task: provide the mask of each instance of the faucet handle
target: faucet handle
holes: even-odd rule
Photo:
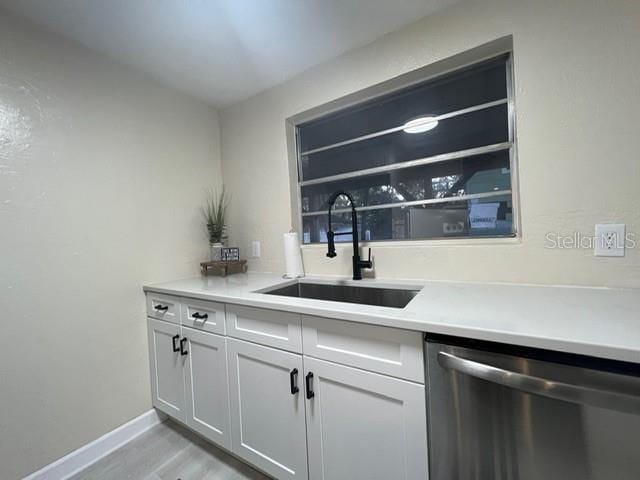
[[[369,247],[368,250],[368,262],[371,263],[371,247]]]
[[[328,247],[328,253],[325,255],[330,258],[333,258],[337,256],[335,249],[335,243],[334,239],[335,235],[333,231],[329,230],[327,233]]]

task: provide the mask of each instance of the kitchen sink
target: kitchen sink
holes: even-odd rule
[[[419,293],[420,289],[367,287],[348,285],[340,285],[301,282],[294,284],[283,286],[260,292],[265,294],[321,300],[397,308],[403,308]]]

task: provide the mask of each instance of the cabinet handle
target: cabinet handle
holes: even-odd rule
[[[154,309],[157,311],[167,311],[169,307],[158,304],[159,305],[154,306]]]
[[[187,341],[188,341],[186,337],[183,337],[180,341],[180,354],[183,356],[187,355],[189,353],[188,350],[185,349],[185,345]]]
[[[295,368],[290,372],[290,386],[291,394],[294,395],[298,393],[299,392],[299,388],[297,386],[297,380],[298,370],[299,369]]]
[[[313,374],[314,373],[310,372],[306,375],[305,379],[306,393],[306,398],[309,399],[313,398],[315,395],[312,389]]]
[[[172,344],[173,352],[176,352],[180,351],[179,347],[176,345],[176,341],[180,338],[179,334],[176,334],[176,335],[172,337]]]
[[[205,320],[208,319],[208,314],[201,314],[198,312],[194,312],[191,316],[195,319],[201,319]]]

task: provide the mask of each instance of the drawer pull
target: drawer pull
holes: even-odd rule
[[[157,311],[164,311],[164,312],[168,311],[169,307],[165,305],[157,304],[159,305],[154,306],[154,309]]]
[[[176,345],[176,341],[180,338],[179,334],[176,334],[176,335],[172,337],[172,346],[173,352],[176,352],[180,351],[180,348]]]
[[[314,398],[315,394],[312,389],[313,374],[314,373],[310,372],[306,375],[305,379],[306,393],[306,398],[309,399]]]
[[[208,319],[208,315],[207,313],[203,314],[201,314],[198,312],[194,312],[191,316],[195,319],[200,319],[204,320]]]
[[[297,386],[297,380],[298,370],[299,369],[295,368],[290,372],[290,390],[292,395],[294,395],[298,393],[299,392],[299,388]]]
[[[185,349],[186,342],[188,341],[186,337],[185,337],[180,340],[180,354],[183,356],[187,355],[189,353],[188,350]]]

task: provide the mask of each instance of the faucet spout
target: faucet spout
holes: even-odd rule
[[[352,234],[353,250],[352,264],[353,268],[353,280],[362,280],[362,268],[372,269],[371,252],[369,248],[369,256],[368,260],[361,260],[359,252],[359,240],[357,212],[355,208],[355,202],[348,192],[340,191],[333,194],[328,201],[328,225],[327,238],[328,248],[327,257],[332,258],[338,255],[335,250],[335,236]],[[333,232],[331,214],[333,206],[339,196],[343,196],[348,199],[351,206],[352,232]]]

